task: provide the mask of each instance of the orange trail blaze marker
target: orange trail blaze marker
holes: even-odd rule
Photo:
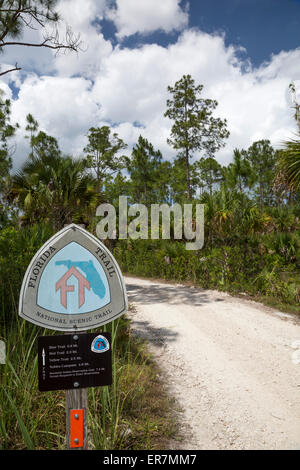
[[[83,428],[84,430],[83,421],[83,409],[76,410],[72,409],[71,411],[70,409],[70,448],[82,448],[83,446]]]

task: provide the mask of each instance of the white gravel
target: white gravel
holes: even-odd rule
[[[180,416],[184,441],[171,444],[176,449],[300,449],[300,324],[296,317],[278,312],[255,302],[233,297],[228,294],[185,286],[125,277],[129,301],[135,308],[135,312],[129,314],[132,319],[133,332],[149,340],[149,346],[161,369],[169,389],[182,408]]]

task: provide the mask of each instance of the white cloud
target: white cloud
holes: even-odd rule
[[[3,64],[9,64],[14,67],[16,64],[22,68],[22,72],[51,73],[53,70],[53,53],[48,49],[40,47],[35,47],[12,45],[4,47],[1,57],[1,71],[8,70]],[[32,44],[40,44],[44,38],[42,30],[35,30],[28,28],[24,30],[24,35],[16,40]]]
[[[166,48],[155,44],[146,45],[138,49],[116,48],[103,62],[103,72],[96,78],[93,90],[95,97],[101,104],[101,113],[102,119],[110,119],[114,121],[137,121],[148,125],[159,116],[164,114],[168,95],[167,86],[173,85],[175,81],[180,79],[182,75],[190,73],[196,82],[212,87],[222,82],[222,77],[233,80],[241,76],[240,68],[234,66],[235,58],[233,48],[225,49],[223,39],[219,37],[214,37],[195,31],[186,31],[179,39],[177,43]]]
[[[57,9],[64,23],[71,25],[78,30],[82,27],[91,24],[96,18],[101,19],[103,18],[103,15],[106,8],[106,0],[60,0],[60,2]]]
[[[263,79],[281,78],[287,76],[287,71],[291,76],[299,78],[299,63],[295,58],[299,57],[300,53],[300,47],[296,49],[289,51],[282,51],[276,55],[272,55],[271,60],[268,62],[263,64],[258,68],[257,73],[258,78]]]
[[[57,28],[59,35],[59,43],[67,45],[68,41],[66,37],[67,28],[69,27],[73,34],[73,38],[80,37],[82,51],[77,54],[67,49],[62,49],[59,51],[55,51],[42,47],[38,48],[19,46],[9,46],[5,47],[2,57],[2,64],[11,64],[10,68],[17,63],[22,69],[22,73],[36,73],[40,75],[57,74],[65,76],[80,75],[91,78],[98,72],[101,64],[101,58],[111,53],[112,49],[110,42],[105,40],[101,32],[96,26],[97,22],[101,21],[106,7],[106,0],[61,0],[56,7],[61,19],[58,24]],[[45,24],[45,28],[40,27],[36,29],[25,28],[23,37],[17,39],[23,42],[34,44],[39,44],[48,36],[55,34],[53,26]],[[4,71],[4,65],[1,67]]]
[[[14,121],[18,122],[22,129],[18,134],[19,145],[21,141],[21,134],[24,133],[26,115],[30,112],[39,123],[40,129],[57,138],[61,147],[65,153],[73,154],[77,155],[81,153],[86,142],[85,135],[90,127],[95,124],[99,110],[98,105],[93,101],[91,93],[91,82],[82,78],[71,78],[51,77],[47,76],[39,77],[32,75],[25,80],[20,90],[19,95],[17,100],[13,101],[12,108],[12,114]],[[26,156],[23,152],[23,143],[20,150],[16,154],[16,158],[20,164]]]
[[[120,39],[138,33],[144,34],[159,30],[169,33],[175,30],[181,30],[188,25],[188,13],[182,10],[180,6],[180,0],[116,0],[117,8],[107,12],[107,17],[113,21],[118,31],[117,36]]]
[[[82,43],[81,50],[78,54],[71,53],[66,55],[60,54],[55,60],[55,65],[57,73],[62,76],[80,75],[89,78],[94,78],[99,72],[101,68],[102,59],[112,53],[112,46],[110,42],[104,39],[100,26],[100,22],[103,18],[106,6],[106,0],[61,0],[59,6],[58,10],[61,16],[64,20],[60,27],[61,36],[63,36],[66,25],[70,25],[75,35],[80,33],[80,39]]]
[[[271,59],[276,63],[276,70],[270,78],[266,70],[275,67],[272,62],[257,70],[248,67],[248,72],[243,72],[245,64],[237,59],[236,50],[232,47],[225,48],[224,37],[209,35],[196,30],[188,30],[181,35],[177,43],[166,48],[153,44],[132,50],[116,48],[103,62],[103,73],[97,77],[92,93],[101,105],[100,115],[102,120],[111,120],[115,122],[130,122],[132,127],[135,120],[146,127],[140,132],[163,151],[167,158],[174,156],[173,150],[165,143],[172,122],[162,117],[166,109],[167,86],[172,85],[184,74],[190,73],[196,82],[204,85],[203,96],[216,99],[219,104],[215,112],[216,116],[227,119],[231,135],[224,150],[219,152],[219,160],[226,164],[231,160],[233,147],[247,148],[254,140],[269,138],[275,146],[280,144],[282,139],[294,126],[287,91],[289,82],[296,76],[293,64],[299,62],[300,50],[292,51],[288,61],[285,55],[281,63],[276,55]]]
[[[76,78],[44,77],[31,76],[26,79],[21,88],[18,99],[13,104],[13,113],[18,120],[22,121],[28,112],[34,115],[42,124],[47,129],[51,128],[54,134],[62,134],[72,137],[82,130],[82,127],[86,122],[88,126],[93,120],[98,111],[97,104],[92,100],[90,92],[91,82],[80,77]]]

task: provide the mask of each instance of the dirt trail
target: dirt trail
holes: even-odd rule
[[[126,277],[129,302],[136,310],[131,316],[135,333],[147,338],[151,349],[163,372],[171,392],[177,399],[183,410],[180,417],[185,441],[173,445],[178,449],[300,449],[300,323],[293,315],[281,314],[272,309],[251,301],[231,297],[227,294],[190,287]]]

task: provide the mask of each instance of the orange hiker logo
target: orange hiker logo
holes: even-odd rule
[[[68,279],[73,275],[78,281],[78,303],[79,309],[85,302],[85,289],[90,290],[90,284],[84,276],[72,265],[69,270],[57,281],[56,286],[56,291],[60,290],[60,301],[61,305],[67,308],[67,292],[74,292],[76,286],[67,284]]]

